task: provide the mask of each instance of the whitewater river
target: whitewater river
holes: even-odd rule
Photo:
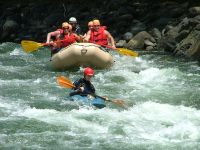
[[[114,67],[106,70],[94,68],[95,75],[91,80],[96,89],[96,94],[107,97],[112,100],[119,99],[131,103],[128,106],[124,105],[116,104],[112,102],[106,102],[107,107],[102,109],[98,109],[93,106],[87,105],[80,105],[76,102],[65,101],[61,98],[68,97],[70,89],[61,87],[57,81],[57,77],[62,76],[68,78],[73,82],[77,79],[83,76],[83,67],[61,71],[54,70],[49,66],[50,52],[50,47],[43,47],[38,50],[28,53],[24,52],[21,44],[7,43],[0,44],[0,150],[26,150],[31,149],[38,150],[84,150],[88,149],[95,150],[200,150],[200,66],[198,62],[172,57],[171,55],[163,53],[144,53],[144,51],[134,51],[140,53],[137,58],[124,56],[115,51],[110,51],[116,61]]]

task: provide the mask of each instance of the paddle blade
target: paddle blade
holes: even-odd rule
[[[118,52],[123,55],[135,57],[139,56],[138,55],[138,53],[134,53],[133,51],[123,48],[117,48]]]
[[[122,100],[113,100],[111,101],[118,104],[123,104],[128,105],[131,104]]]
[[[69,79],[62,77],[58,77],[57,79],[60,85],[67,88],[74,88],[77,87],[73,85]]]
[[[45,45],[43,44],[32,41],[21,41],[21,43],[23,47],[25,52],[29,52],[34,51],[38,49],[43,46]]]

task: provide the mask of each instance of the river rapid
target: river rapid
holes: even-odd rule
[[[119,99],[130,103],[130,105],[122,105],[111,102],[106,102],[107,108],[99,109],[89,105],[81,105],[78,103],[61,99],[68,96],[70,89],[61,87],[57,81],[57,77],[62,76],[68,78],[73,82],[77,79],[83,76],[83,67],[61,71],[58,71],[50,67],[49,63],[50,57],[50,47],[46,46],[32,52],[26,53],[20,44],[6,42],[0,44],[0,145],[0,149],[5,150],[18,149],[63,150],[83,150],[87,149],[96,150],[131,150],[200,150],[200,144],[200,66],[198,62],[173,57],[169,54],[155,52],[147,53],[143,51],[134,51],[139,53],[138,57],[128,57],[120,54],[115,50],[110,51],[116,61],[114,67],[109,69],[103,70],[94,67],[95,76],[91,80],[96,89],[96,95],[105,96],[112,100]]]

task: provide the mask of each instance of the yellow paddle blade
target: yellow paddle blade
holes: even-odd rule
[[[123,55],[135,57],[139,56],[138,55],[138,53],[136,53],[130,50],[123,48],[117,48],[119,51],[118,52]]]
[[[69,79],[62,77],[58,77],[57,79],[60,85],[67,88],[74,88],[77,87],[73,85]]]
[[[34,51],[38,49],[43,46],[45,46],[43,44],[32,41],[21,41],[21,43],[23,47],[25,52],[29,52]]]
[[[113,100],[112,102],[119,104],[124,104],[128,105],[131,104],[122,100]]]

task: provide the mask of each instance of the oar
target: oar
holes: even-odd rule
[[[118,48],[114,49],[110,46],[97,43],[98,42],[88,41],[92,43],[93,43],[106,47],[110,48],[114,50],[116,50],[121,54],[127,56],[137,57],[138,55],[138,53],[136,53],[130,50],[123,48]]]
[[[32,41],[28,41],[24,40],[22,41],[21,42],[21,43],[23,47],[25,52],[29,52],[34,51],[38,49],[43,46],[52,44],[50,43],[39,43]],[[63,39],[65,40],[61,40],[53,42],[54,43],[63,42],[61,41],[69,40],[67,39]]]
[[[76,86],[72,84],[72,82],[68,79],[63,77],[59,77],[57,78],[60,85],[67,88],[75,88]],[[125,102],[122,100],[108,100],[108,101],[119,104],[124,104],[129,105],[129,103]],[[93,93],[89,92],[85,90],[86,92],[92,95],[100,98],[105,100],[105,98],[97,95]]]

